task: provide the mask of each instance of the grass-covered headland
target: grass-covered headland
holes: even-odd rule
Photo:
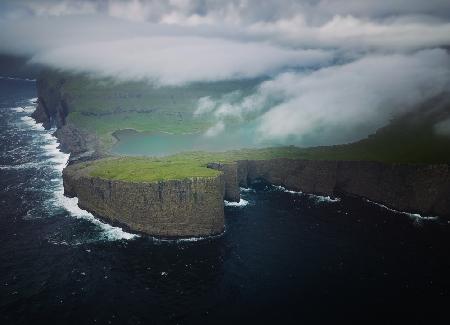
[[[436,132],[436,123],[450,118],[450,94],[443,94],[423,104],[408,114],[395,118],[386,126],[367,138],[353,143],[329,146],[302,148],[293,146],[259,149],[245,149],[222,152],[187,152],[160,158],[124,157],[87,163],[92,165],[89,169],[92,175],[103,178],[136,181],[151,181],[197,177],[207,177],[217,175],[217,171],[207,168],[206,164],[212,162],[231,162],[235,160],[285,158],[316,160],[346,160],[375,161],[391,163],[450,163],[450,136]],[[118,83],[105,79],[99,80],[80,75],[68,75],[49,71],[43,77],[49,88],[57,89],[67,106],[66,122],[96,135],[106,150],[111,146],[113,140],[112,135],[116,130],[129,129],[148,132],[193,133],[203,131],[214,123],[214,118],[207,114],[201,117],[195,114],[200,98],[207,97],[216,100],[227,94],[241,97],[253,92],[259,81],[254,80],[227,81],[212,83],[197,83],[174,87],[160,87],[141,82]]]
[[[90,176],[118,180],[150,182],[164,180],[183,179],[195,177],[210,177],[215,176],[220,172],[206,167],[208,163],[215,162],[228,163],[239,160],[259,160],[281,158],[316,160],[340,160],[363,161],[376,161],[388,163],[450,163],[450,140],[445,138],[439,139],[435,142],[425,144],[426,136],[416,135],[414,143],[403,138],[393,139],[378,135],[356,143],[336,146],[305,148],[299,148],[294,146],[259,149],[245,149],[222,152],[186,152],[160,158],[142,157],[124,157],[108,159],[85,163],[90,165]]]

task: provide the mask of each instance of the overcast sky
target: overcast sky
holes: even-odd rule
[[[254,94],[233,102],[208,98],[200,100],[198,114],[208,112],[216,115],[217,123],[207,134],[212,135],[228,131],[224,117],[231,116],[242,118],[250,114],[258,116],[255,138],[272,138],[278,141],[293,141],[297,144],[326,144],[346,142],[364,137],[386,123],[390,118],[447,89],[450,83],[449,53],[442,49],[450,45],[450,0],[398,0],[382,1],[347,0],[297,1],[268,0],[262,1],[242,0],[226,1],[222,0],[84,1],[4,1],[0,3],[0,53],[26,56],[32,62],[77,72],[81,71],[122,80],[145,80],[162,85],[177,85],[197,81],[211,81],[264,76],[269,79],[260,85]]]

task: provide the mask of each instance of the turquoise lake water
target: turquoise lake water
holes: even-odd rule
[[[112,148],[112,153],[123,155],[134,155],[163,156],[185,151],[221,151],[245,148],[251,148],[266,147],[274,144],[262,141],[255,143],[253,132],[253,128],[248,128],[239,128],[227,131],[219,135],[213,137],[204,135],[204,133],[188,134],[149,133],[143,133],[132,130],[123,130],[115,133],[116,138],[119,140]]]

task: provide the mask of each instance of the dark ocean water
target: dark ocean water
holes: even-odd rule
[[[147,237],[137,237],[100,222],[88,213],[77,208],[75,199],[63,198],[60,173],[68,157],[58,151],[56,140],[45,130],[28,117],[35,107],[30,99],[36,96],[34,82],[0,80],[0,324],[226,324],[329,323],[336,321],[388,324],[448,324],[450,320],[449,300],[450,288],[450,224],[441,218],[428,219],[392,211],[361,199],[343,196],[336,200],[290,192],[261,183],[241,192],[248,205],[226,207],[226,232],[220,237],[196,241],[166,242]]]

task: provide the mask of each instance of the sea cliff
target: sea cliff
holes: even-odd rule
[[[256,180],[262,180],[275,185],[280,185],[292,190],[324,195],[337,195],[343,193],[362,197],[400,211],[415,212],[427,215],[434,215],[450,217],[450,166],[446,164],[393,164],[363,161],[319,161],[279,158],[281,159],[257,160],[244,160],[225,166],[218,164],[209,164],[210,168],[223,170],[226,188],[224,193],[235,193],[237,186],[247,186]]]
[[[292,190],[325,195],[338,195],[342,193],[363,197],[397,210],[432,215],[450,217],[450,168],[448,164],[392,163],[368,161],[349,161],[341,160],[270,158],[256,159],[250,154],[248,159],[232,159],[225,162],[218,162],[213,158],[204,162],[207,167],[220,171],[220,175],[213,177],[198,177],[175,180],[162,180],[155,182],[139,182],[116,180],[90,176],[85,164],[77,164],[81,161],[94,160],[109,155],[101,148],[99,138],[93,133],[71,123],[68,116],[71,111],[71,94],[64,89],[65,78],[56,77],[52,79],[39,78],[37,82],[38,104],[33,117],[47,128],[56,127],[56,133],[62,150],[71,154],[70,163],[63,171],[65,195],[70,196],[77,196],[81,207],[111,222],[123,224],[132,230],[158,236],[200,236],[221,233],[224,228],[223,200],[240,201],[239,186],[247,186],[259,179],[275,185],[280,185]]]
[[[170,180],[155,182],[135,182],[103,179],[89,175],[90,167],[83,164],[74,164],[65,168],[63,172],[64,188],[65,195],[72,197],[77,196],[80,207],[110,222],[121,224],[132,230],[156,236],[171,237],[204,236],[222,233],[224,227],[224,181],[222,173],[215,177],[194,178],[178,180]]]
[[[55,134],[60,144],[60,149],[64,152],[71,153],[70,162],[95,159],[108,155],[103,149],[99,140],[96,134],[79,127],[69,121],[68,116],[71,110],[72,95],[63,88],[67,79],[57,74],[45,74],[36,80],[37,96],[37,105],[36,109],[32,115],[36,122],[41,123],[47,129],[54,127],[56,128]]]

